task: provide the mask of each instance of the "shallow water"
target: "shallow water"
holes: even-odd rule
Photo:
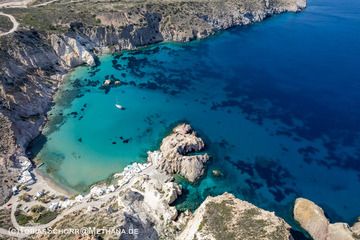
[[[133,161],[146,161],[146,151],[158,148],[161,138],[166,135],[177,122],[189,122],[205,140],[212,158],[206,176],[195,186],[182,181],[185,187],[184,194],[177,202],[178,208],[196,208],[206,196],[230,192],[261,207],[271,210],[291,221],[291,209],[294,199],[299,196],[309,198],[323,207],[331,219],[353,222],[360,213],[360,124],[360,76],[359,72],[360,38],[356,33],[360,32],[360,2],[355,0],[322,0],[309,2],[309,7],[302,13],[281,15],[251,26],[231,29],[208,39],[184,44],[166,43],[135,51],[100,57],[101,65],[95,68],[80,67],[73,72],[58,94],[55,105],[49,116],[50,120],[44,132],[45,143],[35,158],[46,163],[43,169],[57,182],[82,192],[93,182],[103,180]],[[105,93],[95,81],[102,82],[109,78],[122,80],[122,85]],[[217,168],[223,173],[224,177],[214,177],[211,172]],[[127,109],[122,111],[114,107],[117,102]]]

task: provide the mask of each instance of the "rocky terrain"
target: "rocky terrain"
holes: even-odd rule
[[[206,37],[220,30],[237,25],[244,25],[259,21],[274,14],[289,11],[300,11],[307,5],[305,0],[250,0],[201,1],[175,0],[159,1],[155,0],[145,1],[111,1],[107,0],[89,1],[85,4],[81,1],[58,0],[45,2],[41,1],[5,1],[2,11],[14,17],[19,24],[17,31],[0,38],[0,111],[2,121],[7,122],[1,129],[1,136],[14,136],[14,141],[8,142],[6,154],[1,154],[1,165],[3,169],[17,168],[18,157],[26,157],[25,150],[30,141],[39,134],[46,119],[46,113],[50,107],[53,95],[61,81],[64,74],[70,69],[82,64],[96,65],[96,55],[106,52],[125,49],[130,49],[162,41],[188,41],[194,39]],[[0,182],[0,203],[4,202],[10,194],[8,186],[14,185],[17,175],[16,170],[2,171]],[[194,174],[183,172],[183,175]]]
[[[170,174],[177,173],[188,179],[190,182],[194,182],[202,176],[204,172],[204,164],[209,160],[209,156],[206,154],[187,155],[189,154],[203,150],[205,145],[202,139],[196,136],[196,134],[188,124],[183,124],[175,127],[172,134],[171,134],[163,140],[159,151],[150,153],[148,160],[157,168]]]
[[[294,210],[294,216],[295,220],[299,222],[300,226],[308,232],[314,240],[360,240],[360,220],[351,227],[346,223],[330,223],[325,214],[323,210],[313,202],[309,200],[302,198],[298,198],[295,203]]]
[[[276,216],[272,213],[259,208],[247,202],[239,200],[229,193],[223,193],[225,194],[215,197],[208,197],[195,212],[193,217],[189,221],[184,229],[177,239],[182,240],[202,240],[219,239],[250,240],[254,239],[259,240],[287,240],[291,239],[290,226],[282,219]]]
[[[226,193],[216,197],[208,197],[193,214],[189,211],[180,212],[171,204],[183,193],[180,185],[174,181],[173,174],[181,174],[182,170],[178,169],[166,172],[159,166],[152,163],[154,152],[159,157],[164,147],[170,152],[187,149],[194,153],[203,148],[204,144],[203,140],[196,136],[190,125],[182,124],[174,128],[173,132],[163,140],[159,151],[148,152],[149,163],[143,164],[133,164],[125,169],[122,173],[115,174],[110,185],[100,184],[92,187],[89,194],[85,196],[79,195],[73,199],[68,199],[59,203],[53,208],[55,202],[47,204],[34,201],[26,202],[20,199],[16,200],[12,198],[13,205],[11,210],[2,211],[3,217],[0,221],[11,220],[7,224],[23,231],[31,231],[51,228],[53,232],[60,231],[64,229],[86,229],[88,232],[65,232],[61,234],[15,234],[11,237],[26,237],[31,239],[141,239],[156,240],[160,239],[173,240],[200,240],[235,239],[248,240],[252,239],[261,240],[291,240],[290,226],[282,219],[269,212],[259,208],[247,202],[235,198],[232,194]],[[16,218],[10,215],[26,205],[33,208],[41,204],[43,211],[39,206],[35,209],[49,213],[49,211],[55,213],[55,219],[49,219],[47,223],[37,224],[29,223],[20,226]],[[183,159],[176,154],[168,156],[161,164],[166,164],[166,161],[180,166]],[[1,225],[0,236],[6,230]],[[202,172],[206,165],[202,165],[198,170]],[[107,229],[96,233],[95,229]],[[52,201],[60,201],[56,198]]]

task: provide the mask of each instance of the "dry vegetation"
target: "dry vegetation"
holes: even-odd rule
[[[5,229],[9,229],[13,227],[13,225],[11,223],[11,210],[6,208],[2,209],[0,209],[0,227]]]
[[[39,30],[50,31],[64,31],[70,22],[79,21],[87,25],[95,25],[104,24],[103,19],[110,18],[115,18],[114,22],[105,23],[106,26],[112,24],[116,25],[141,24],[144,20],[146,13],[158,13],[162,17],[164,25],[174,23],[179,26],[189,24],[201,24],[208,15],[221,16],[226,16],[230,9],[237,9],[240,11],[250,11],[263,9],[265,4],[261,1],[256,1],[244,0],[240,1],[230,0],[212,0],[208,1],[204,0],[136,0],[131,1],[127,0],[121,0],[117,1],[111,0],[90,0],[86,1],[80,0],[58,0],[45,6],[37,7],[6,9],[6,12],[15,16],[22,26],[28,28],[33,27]],[[45,0],[37,0],[31,4],[34,5],[46,2]],[[283,0],[275,0],[275,2],[279,2]]]
[[[13,25],[9,18],[5,16],[1,15],[0,16],[0,33],[2,32],[6,32],[10,30],[11,29]]]

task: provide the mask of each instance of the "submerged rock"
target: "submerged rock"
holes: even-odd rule
[[[290,232],[290,226],[282,219],[276,216],[273,212],[269,212],[259,208],[245,201],[240,200],[231,195],[233,194],[225,193],[216,197],[208,197],[195,212],[193,217],[187,224],[182,233],[178,236],[177,240],[196,240],[221,239],[244,240],[287,240],[292,239]]]
[[[152,163],[157,168],[171,174],[175,173],[183,176],[191,182],[198,180],[204,174],[204,165],[209,159],[209,154],[200,154],[188,155],[194,153],[195,153],[204,149],[205,145],[202,139],[197,136],[189,124],[181,124],[174,128],[172,133],[168,137],[164,138],[160,147],[160,151],[156,151],[148,154],[148,161]]]
[[[295,200],[294,212],[294,216],[295,220],[299,222],[300,226],[308,232],[314,240],[360,240],[360,227],[359,223],[354,224],[354,226],[350,228],[348,224],[344,223],[335,223],[331,224],[325,215],[323,210],[317,205],[313,202],[309,200],[303,198],[299,198]]]
[[[219,170],[216,169],[212,170],[212,172],[213,176],[218,177],[222,177],[223,175],[223,173]]]

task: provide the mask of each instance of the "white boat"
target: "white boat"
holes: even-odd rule
[[[125,109],[122,105],[118,104],[115,104],[115,107],[121,110],[125,110]]]

